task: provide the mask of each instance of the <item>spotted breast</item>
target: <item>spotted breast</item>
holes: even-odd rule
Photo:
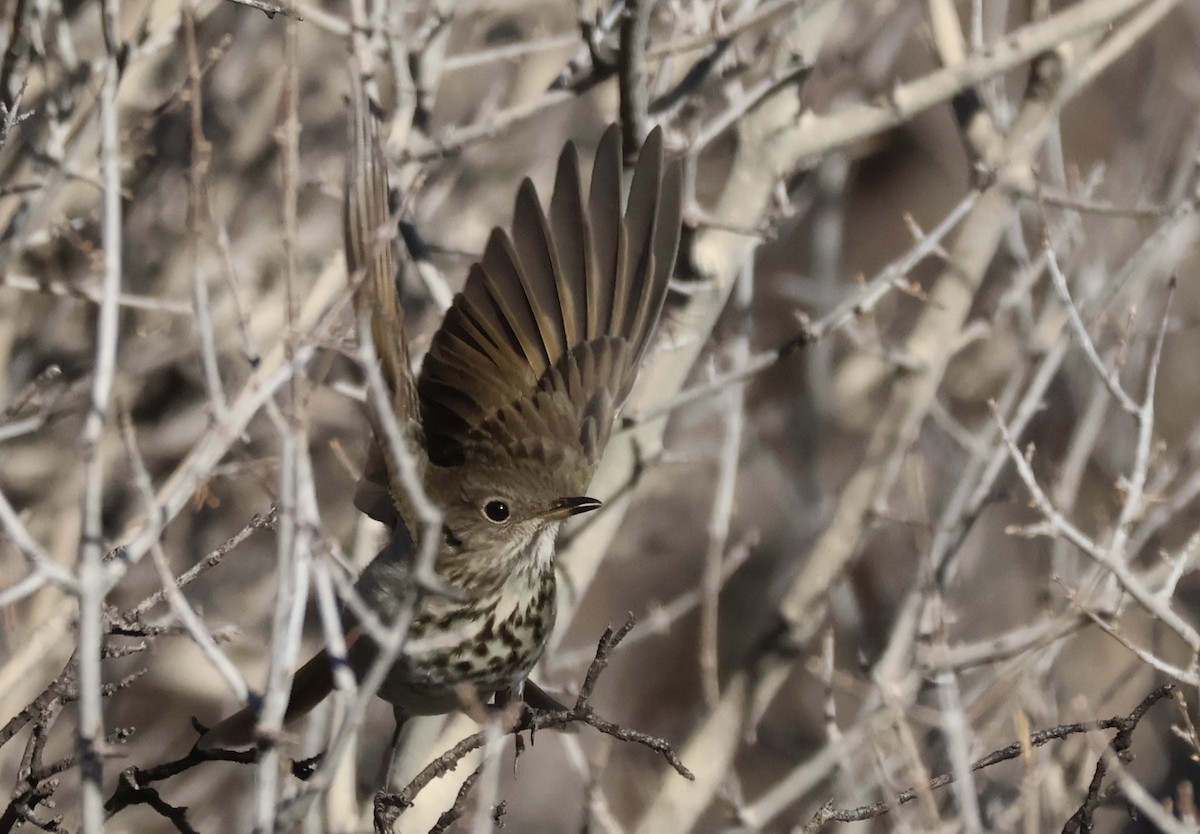
[[[420,600],[401,659],[393,665],[380,691],[385,700],[402,704],[409,715],[442,714],[460,705],[459,684],[471,685],[480,701],[486,701],[493,693],[517,690],[539,660],[555,624],[556,577],[552,564],[514,577],[495,592],[465,604],[430,594]]]

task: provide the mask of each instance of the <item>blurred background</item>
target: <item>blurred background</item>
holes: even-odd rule
[[[701,779],[688,784],[651,751],[592,732],[540,733],[515,764],[509,739],[493,790],[508,831],[800,831],[823,805],[868,806],[1049,727],[1127,714],[1160,684],[1173,683],[1195,705],[1200,367],[1196,165],[1200,160],[1200,6],[1159,2],[927,2],[659,0],[648,11],[644,115],[690,163],[687,226],[666,325],[599,492],[621,496],[609,521],[566,533],[559,631],[534,680],[573,698],[605,625],[639,619],[600,680],[593,703],[604,718],[669,740]],[[0,541],[0,780],[14,791],[0,830],[79,830],[74,701],[75,599],[54,585],[19,591],[34,571],[14,531],[23,528],[59,565],[74,571],[84,525],[83,429],[89,410],[105,264],[101,117],[105,61],[118,58],[121,291],[113,406],[99,444],[104,552],[151,531],[172,574],[206,566],[182,593],[252,688],[262,686],[274,637],[280,554],[273,508],[282,502],[281,439],[299,431],[317,511],[311,558],[349,574],[374,554],[383,533],[350,504],[369,433],[346,300],[340,219],[350,61],[370,67],[383,99],[385,145],[409,244],[396,243],[410,336],[419,356],[492,226],[506,223],[523,176],[548,193],[559,149],[571,138],[585,159],[620,110],[630,69],[622,32],[637,3],[298,1],[273,14],[231,1],[124,0],[114,40],[101,25],[112,3],[0,3],[0,92],[6,106],[0,173],[0,490],[14,510]],[[167,604],[137,607],[163,585],[150,555],[132,563],[106,595],[104,730],[126,729],[104,762],[104,797],[114,795],[121,772],[184,757],[196,737],[189,718],[212,724],[239,703]],[[1077,733],[977,773],[963,791],[944,787],[867,824],[826,823],[821,830],[1060,831],[1090,801],[1099,831],[1162,830],[1129,811],[1113,775],[1089,801],[1088,785],[1110,733]],[[287,804],[303,784],[282,780],[280,830],[368,832],[393,720],[377,701],[339,778],[318,796]],[[1188,709],[1167,698],[1133,732],[1129,772],[1186,831],[1198,746],[1186,738]],[[257,787],[253,767],[210,761],[154,786],[200,832],[252,830]],[[463,718],[416,721],[397,764],[399,785],[477,726]],[[296,377],[238,423],[236,412],[281,344],[311,352]],[[431,785],[395,830],[429,832],[459,790],[452,776]],[[145,803],[119,809],[113,831],[190,830]],[[316,714],[296,744],[307,755],[324,749],[329,717]],[[1012,460],[1029,449],[1030,472],[1055,510],[1039,507]],[[304,654],[321,644],[321,625],[310,597]],[[471,804],[453,830],[490,830]]]

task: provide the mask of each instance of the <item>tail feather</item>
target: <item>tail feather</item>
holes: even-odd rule
[[[332,668],[328,654],[321,650],[295,673],[284,721],[286,725],[307,714],[331,692],[333,687]],[[196,744],[197,749],[203,751],[244,749],[255,745],[259,711],[252,704],[225,719],[203,734]]]

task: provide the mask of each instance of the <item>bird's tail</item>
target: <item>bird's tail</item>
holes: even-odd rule
[[[285,725],[307,714],[330,693],[333,687],[332,669],[329,656],[322,650],[301,667],[295,675],[284,720]],[[195,745],[201,751],[245,749],[255,744],[258,713],[254,706],[248,706],[223,720],[203,734]]]

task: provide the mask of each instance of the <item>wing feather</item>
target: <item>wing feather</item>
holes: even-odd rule
[[[540,376],[552,362],[538,324],[533,300],[527,294],[518,256],[510,237],[503,229],[497,228],[492,232],[484,253],[482,264],[485,287],[504,316],[519,344],[521,351],[535,375]]]
[[[588,203],[588,213],[593,233],[593,259],[596,269],[589,273],[588,297],[589,301],[589,337],[610,332],[614,298],[613,277],[619,273],[618,254],[621,220],[621,139],[619,127],[613,125],[606,130],[598,147],[593,168]]]
[[[576,146],[569,142],[560,156],[549,214],[554,243],[558,256],[558,291],[566,341],[568,345],[578,344],[596,334],[588,330],[588,293],[589,271],[595,271],[591,264],[591,236],[583,197]]]
[[[658,213],[663,155],[661,131],[653,131],[647,139],[636,162],[625,216],[621,225],[622,249],[623,258],[617,276],[617,287],[613,297],[624,302],[619,312],[615,310],[609,332],[615,335],[635,335],[632,330],[640,306],[649,295],[647,283],[649,261],[653,254],[653,241]]]
[[[615,415],[633,384],[638,365],[663,306],[678,244],[682,196],[679,165],[665,160],[661,130],[652,131],[635,165],[628,202],[622,199],[621,132],[614,125],[605,132],[598,149],[585,202],[576,150],[568,143],[559,160],[548,218],[529,180],[522,185],[515,204],[511,237],[499,228],[492,233],[480,264],[474,267],[431,344],[418,384],[425,435],[433,462],[448,465],[464,460],[462,449],[481,441],[534,450],[571,447],[596,464],[610,435]]]
[[[343,230],[348,274],[352,280],[360,280],[355,296],[355,306],[369,322],[372,336],[385,378],[393,395],[392,407],[401,418],[417,417],[415,390],[404,331],[404,317],[397,293],[389,238],[386,233],[391,219],[387,199],[387,174],[368,100],[360,84],[354,84],[354,104],[350,122],[350,152],[348,156],[343,207]]]
[[[369,402],[369,412],[374,436],[369,444],[363,475],[356,488],[355,505],[370,516],[390,524],[399,517],[391,487],[394,466],[385,452],[386,444],[380,424],[379,409],[390,407],[411,438],[418,434],[419,409],[417,387],[411,371],[403,314],[397,290],[389,236],[390,217],[386,165],[380,147],[374,118],[361,80],[354,78],[343,206],[343,235],[348,277],[355,286],[354,304],[358,319],[369,330],[390,396],[390,403]]]
[[[533,182],[527,178],[523,182],[517,196],[513,224],[513,242],[519,261],[518,273],[539,334],[547,357],[561,356],[569,348],[559,287],[559,277],[562,272],[546,216],[542,209]]]
[[[631,327],[631,332],[639,335],[639,341],[635,344],[634,363],[640,362],[648,343],[657,317],[664,304],[676,258],[681,230],[682,210],[682,168],[677,160],[670,160],[664,170],[659,195],[653,240],[651,274],[643,278],[646,288],[637,314]]]

